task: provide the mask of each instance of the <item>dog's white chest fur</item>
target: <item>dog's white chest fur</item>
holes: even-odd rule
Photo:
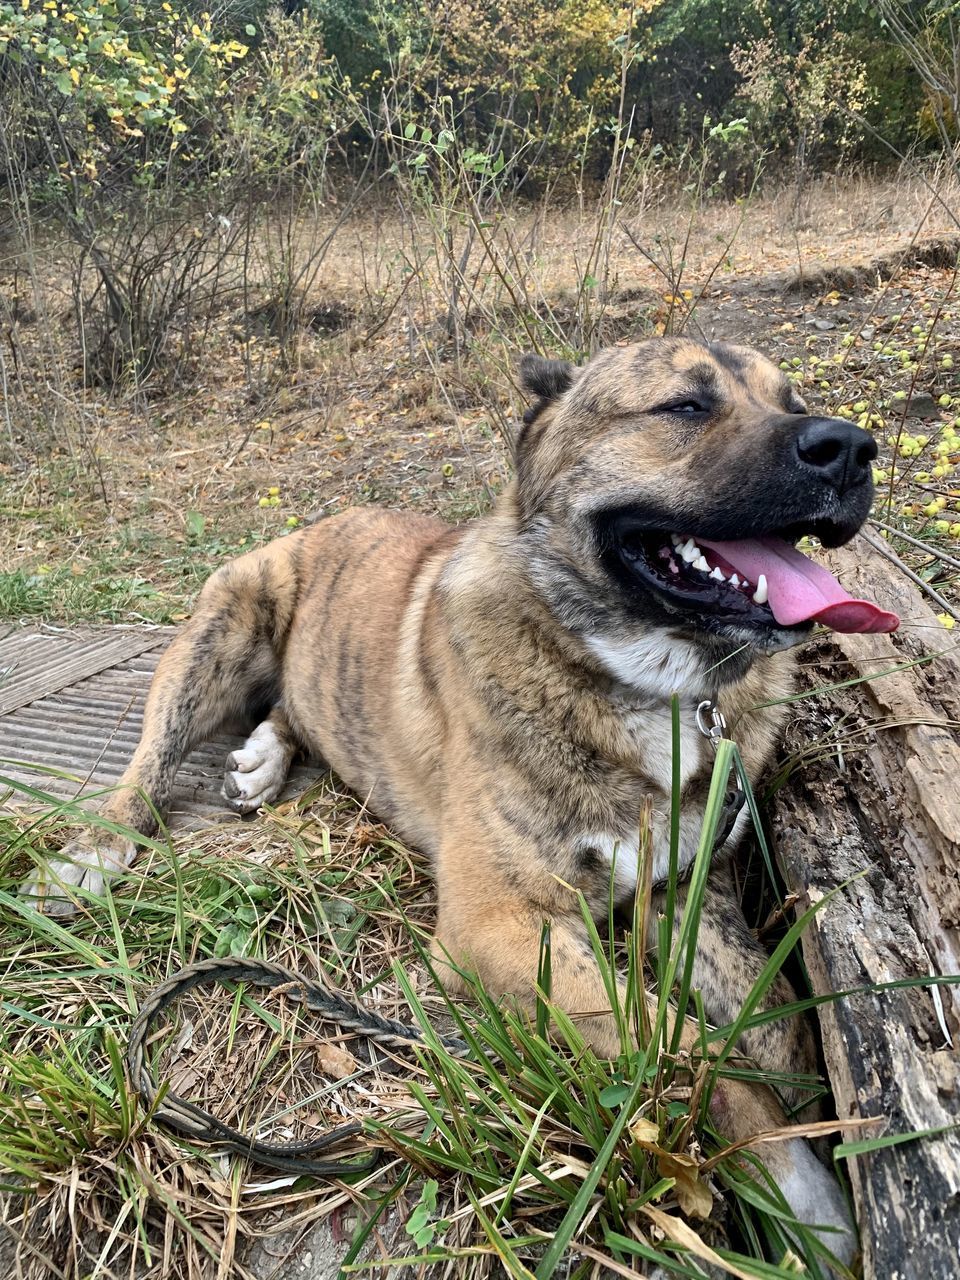
[[[607,673],[621,684],[654,703],[668,703],[672,694],[699,700],[709,696],[702,652],[695,646],[674,637],[654,631],[650,634],[623,640],[597,634],[584,636],[582,640]]]
[[[665,882],[669,873],[670,832],[673,777],[673,746],[671,709],[669,703],[642,710],[629,710],[624,717],[624,728],[637,743],[637,753],[649,786],[643,790],[652,798],[651,833],[652,883]],[[577,851],[591,850],[600,855],[611,869],[618,897],[632,893],[640,875],[640,809],[645,795],[638,790],[638,809],[635,823],[625,824],[621,830],[585,832],[576,842]],[[707,740],[696,726],[693,712],[688,702],[681,710],[679,742],[679,780],[681,793],[693,776],[704,769],[709,751]],[[701,806],[686,804],[681,813],[678,867],[682,872],[695,857],[702,823]]]

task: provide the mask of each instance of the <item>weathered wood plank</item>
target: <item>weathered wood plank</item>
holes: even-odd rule
[[[36,648],[35,634],[18,634],[19,644],[7,643],[5,661],[12,662],[27,652],[39,680],[44,653],[49,667],[46,680],[48,692],[0,714],[0,776],[34,788],[61,800],[96,794],[118,782],[139,740],[146,696],[154,670],[175,629],[167,628],[140,633],[118,632],[119,646],[104,645],[105,632],[69,631],[46,638],[53,643]],[[193,827],[204,823],[241,820],[220,796],[225,758],[243,739],[222,734],[190,753],[177,773],[168,819],[171,827]],[[298,763],[291,772],[283,798],[298,794],[321,776],[319,769]],[[30,804],[29,795],[12,788],[8,803]],[[112,661],[108,670],[98,666],[105,655]],[[92,664],[97,670],[79,677]],[[91,650],[90,638],[98,642]]]
[[[0,636],[0,716],[138,655],[167,644],[175,630],[169,627],[123,627],[116,626],[76,629],[30,629],[10,628]]]
[[[846,886],[819,912],[802,945],[813,988],[818,994],[909,978],[960,973],[960,645],[900,572],[861,540],[829,556],[848,590],[900,613],[904,626],[895,636],[837,636],[817,642],[805,656],[802,673],[809,688],[870,675],[869,681],[796,705],[788,738],[801,761],[774,802],[778,855],[790,886],[815,903],[840,884]],[[840,1117],[883,1116],[883,1132],[898,1133],[954,1126],[960,1118],[960,987],[939,986],[849,997],[820,1010],[825,1058]],[[867,1280],[938,1280],[960,1275],[960,1129],[856,1157],[848,1163],[864,1247]],[[933,653],[932,662],[896,670]]]

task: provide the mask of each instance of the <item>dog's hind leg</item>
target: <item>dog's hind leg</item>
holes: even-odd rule
[[[141,740],[116,790],[101,808],[102,817],[132,833],[151,836],[169,803],[175,775],[187,752],[241,716],[248,723],[273,708],[281,694],[282,656],[298,592],[296,534],[222,567],[205,584],[193,617],[178,634],[159,662],[146,702]],[[66,847],[59,858],[39,867],[23,888],[48,914],[71,915],[78,905],[69,892],[75,887],[99,894],[107,877],[131,864],[138,846],[132,836],[100,828]],[[256,795],[251,789],[243,810],[277,793],[273,788],[282,763],[284,776],[294,747],[272,752],[269,776],[259,775]],[[285,743],[293,742],[289,727],[279,711],[261,724],[261,743],[268,728]],[[241,755],[242,763],[251,763],[248,743]]]

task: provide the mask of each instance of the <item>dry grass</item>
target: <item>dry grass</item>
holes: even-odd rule
[[[365,1184],[390,1179],[391,1163],[352,1187],[296,1182],[172,1139],[115,1104],[114,1045],[122,1043],[139,995],[171,969],[212,953],[265,954],[371,1001],[385,1013],[410,1019],[391,971],[395,963],[417,970],[410,926],[427,928],[432,912],[432,885],[414,859],[329,782],[251,825],[229,824],[175,837],[139,862],[127,891],[114,897],[113,913],[93,911],[65,930],[42,927],[7,901],[4,958],[4,1162],[7,1186],[31,1190],[27,1199],[4,1197],[3,1218],[18,1243],[18,1262],[25,1275],[243,1276],[251,1242],[360,1203]],[[417,1067],[406,1061],[401,1079],[392,1074],[390,1057],[301,1015],[282,996],[240,1001],[220,990],[182,1000],[169,1024],[158,1030],[159,1068],[177,1089],[233,1123],[277,1139],[308,1136],[346,1119],[383,1118],[400,1099],[410,1102],[404,1082]],[[45,819],[38,831],[5,806],[0,817],[9,847],[15,831],[22,848],[4,859],[3,880],[11,889],[23,871],[27,853],[59,844],[63,819]],[[19,1149],[10,1148],[11,1106],[19,1112]],[[423,996],[442,1022],[442,1003],[424,986]],[[67,1112],[52,1115],[48,1106],[55,1095]],[[38,1061],[50,1064],[47,1080],[33,1068]],[[25,1094],[19,1072],[33,1082]]]
[[[6,1171],[1,1212],[16,1251],[10,1272],[34,1280],[68,1276],[262,1280],[271,1239],[296,1255],[296,1236],[329,1217],[334,1270],[362,1253],[438,1266],[430,1275],[530,1274],[587,1276],[597,1258],[642,1258],[696,1277],[672,1245],[649,1233],[650,1214],[671,1225],[694,1192],[708,1217],[696,1234],[742,1269],[757,1253],[759,1232],[778,1256],[785,1246],[782,1202],[749,1179],[703,1124],[710,1059],[724,1074],[745,1069],[704,1045],[688,1076],[676,1076],[676,1052],[659,1046],[666,1027],[666,994],[648,1048],[612,1064],[598,1061],[556,1009],[563,1046],[548,1045],[541,1029],[474,990],[481,1016],[466,1022],[439,994],[420,951],[434,908],[425,869],[328,781],[256,821],[158,840],[117,888],[64,927],[24,906],[14,889],[30,862],[61,843],[65,824],[85,821],[75,805],[1,809],[0,903],[6,915],[0,1084],[0,1162]],[[268,957],[343,989],[387,1014],[421,1025],[475,1038],[472,1062],[455,1061],[435,1043],[415,1056],[377,1051],[301,1012],[281,994],[209,992],[184,999],[152,1038],[156,1070],[171,1086],[241,1128],[273,1141],[308,1138],[344,1121],[360,1121],[388,1154],[374,1174],[346,1183],[272,1175],[193,1142],[172,1140],[139,1111],[123,1080],[122,1045],[141,996],[173,968],[226,951]],[[706,879],[732,752],[723,744],[676,949],[658,958],[657,984],[663,994],[690,980],[684,958]],[[803,926],[799,920],[771,959],[737,1025],[744,1025]],[[793,1224],[794,1241],[816,1277],[822,1245]],[[751,1274],[789,1280],[790,1268],[762,1263]],[[633,948],[627,945],[628,987],[640,1001]],[[625,1126],[642,1113],[646,1129],[641,1147]],[[390,1230],[385,1241],[373,1230],[384,1209]],[[614,962],[596,937],[598,963]],[[623,1014],[635,1024],[639,1005]]]

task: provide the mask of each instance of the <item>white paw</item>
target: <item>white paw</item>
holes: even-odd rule
[[[242,748],[228,755],[222,794],[236,810],[242,813],[252,812],[276,798],[284,788],[293,752],[278,736],[272,724],[265,720],[253,731]]]
[[[778,1176],[778,1183],[784,1196],[798,1220],[816,1229],[822,1227],[826,1229],[817,1233],[825,1246],[845,1265],[849,1265],[858,1250],[857,1234],[841,1186],[834,1174],[817,1159],[807,1142],[802,1139],[794,1139],[785,1144],[790,1170]]]
[[[105,881],[130,864],[136,853],[136,847],[131,841],[121,841],[114,848],[95,847],[73,840],[61,850],[59,856],[37,866],[21,886],[20,891],[39,911],[51,916],[68,917],[76,914],[85,900],[76,890],[100,896],[104,893]]]

